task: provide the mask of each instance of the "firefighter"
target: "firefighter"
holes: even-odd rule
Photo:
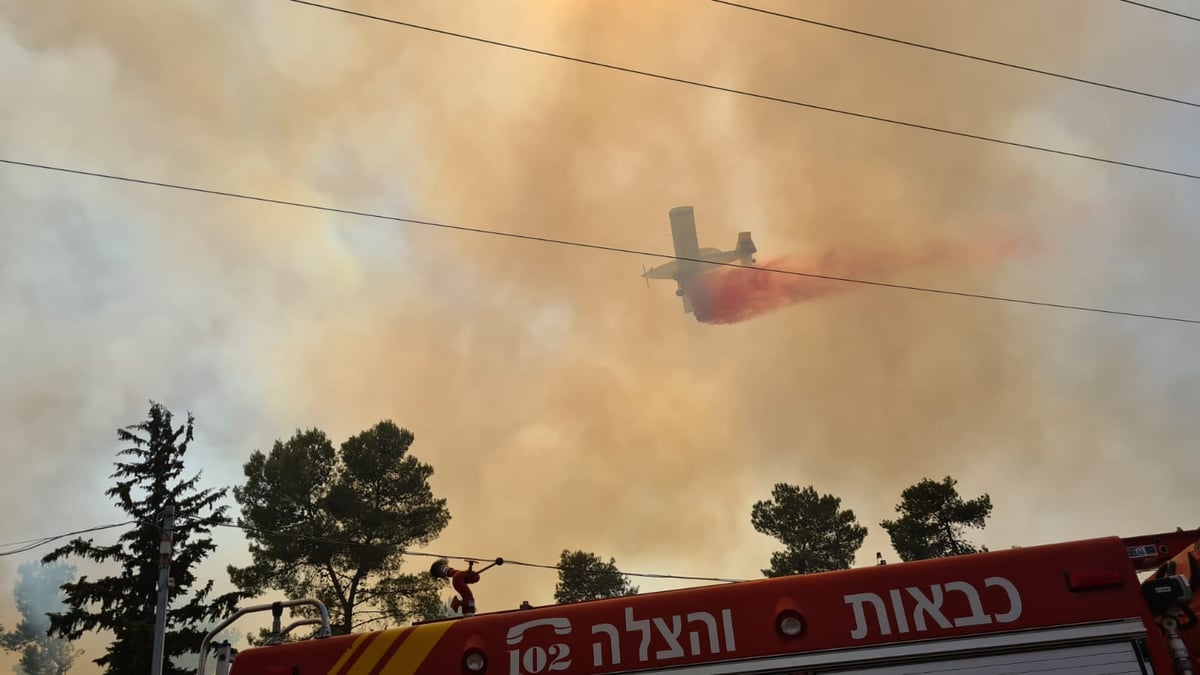
[[[446,578],[451,579],[453,588],[459,593],[450,602],[451,609],[456,612],[461,611],[462,616],[466,617],[473,616],[476,612],[476,608],[474,596],[469,586],[479,581],[481,572],[495,565],[503,564],[503,558],[497,558],[494,563],[478,571],[473,569],[475,560],[468,560],[468,569],[460,570],[450,567],[448,559],[440,558],[433,563],[430,568],[430,574],[434,579]]]

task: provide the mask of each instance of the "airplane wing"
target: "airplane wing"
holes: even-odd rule
[[[670,209],[669,216],[675,253],[676,257],[692,259],[676,261],[678,271],[676,277],[685,313],[694,313],[694,304],[689,292],[694,292],[695,288],[688,288],[689,293],[685,293],[685,283],[690,277],[702,271],[703,263],[691,262],[700,258],[700,252],[693,206],[680,206]]]
[[[669,214],[675,253],[676,256],[695,259],[699,257],[699,247],[693,207],[689,206],[681,206],[670,209]]]

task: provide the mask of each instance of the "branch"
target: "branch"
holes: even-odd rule
[[[382,621],[390,617],[382,616],[363,621],[354,623],[351,630],[357,629],[362,627],[373,623],[377,623]]]
[[[340,601],[344,602],[346,598],[344,590],[339,580],[337,571],[333,567],[330,561],[324,562],[325,568],[335,592],[338,596]]]
[[[354,599],[357,594],[360,582],[366,577],[367,572],[364,568],[360,567],[356,571],[351,581],[348,600],[353,607],[354,603]]]

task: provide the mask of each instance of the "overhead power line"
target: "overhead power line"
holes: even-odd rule
[[[397,544],[373,544],[341,541],[296,533],[259,529],[237,524],[229,523],[221,526],[267,536],[280,536],[310,541],[334,546],[379,549],[402,549],[402,555],[438,559],[484,562],[495,560],[497,556],[485,557],[454,555],[424,551],[409,550]],[[665,573],[651,573],[618,571],[620,575],[629,577],[720,582],[725,583],[738,583],[748,580],[715,577],[680,575]],[[503,564],[531,568],[562,571],[562,567],[557,565],[527,562],[503,557]]]
[[[924,44],[818,21],[811,19],[726,0],[710,0],[713,2],[731,7],[789,20],[917,48],[1042,75],[1121,92],[1199,108],[1200,103],[1146,92],[1100,82],[1011,63]]]
[[[1132,0],[1119,0],[1122,2],[1155,11],[1194,21],[1200,22],[1200,17],[1193,16],[1169,10],[1159,7]]]
[[[92,527],[72,532],[4,544],[0,544],[0,549],[11,549],[0,551],[0,557],[13,555],[29,551],[59,540],[69,537],[135,524],[137,521],[127,521],[125,522]]]
[[[0,557],[13,555],[33,549],[64,538],[131,525],[143,525],[160,528],[162,523],[150,522],[141,522],[137,520],[91,527],[77,531],[14,542],[0,544],[0,548],[21,547],[14,550],[0,551]],[[361,547],[377,549],[405,548],[395,544],[371,544],[341,541],[289,532],[263,530],[233,523],[225,523],[218,526],[263,535],[271,535],[308,540],[313,542],[345,547]],[[618,572],[623,576],[632,577],[735,583],[747,580],[713,577],[678,575],[663,573]],[[402,550],[402,555],[439,559],[485,562],[496,558],[453,555],[423,551]],[[504,558],[504,565],[508,565],[549,570],[562,570],[561,566],[528,562]],[[186,521],[174,524],[176,528],[183,527],[191,523]]]
[[[1200,324],[1198,319],[1050,302],[869,280],[802,272],[794,270],[716,261],[658,253],[629,248],[465,226],[419,219],[332,207],[254,195],[177,184],[29,162],[0,158],[2,164],[97,178],[215,196],[409,224],[563,246],[679,261],[831,281],[981,300],[1138,318],[1192,324]]]
[[[787,98],[758,93],[586,59],[445,30],[432,27],[305,0],[289,0],[295,3],[325,10],[470,41],[646,77],[774,102],[921,130],[1092,161],[1192,179],[1200,180],[1200,175],[1107,158],[954,130],[830,107]]]

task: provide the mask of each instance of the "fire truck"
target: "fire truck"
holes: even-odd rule
[[[299,624],[318,623],[317,637],[234,652],[227,645],[214,656],[219,675],[570,675],[627,673],[685,675],[749,674],[904,675],[920,673],[1001,675],[1067,673],[1094,675],[1192,673],[1200,654],[1193,581],[1200,573],[1200,530],[1121,538],[1115,536],[951,557],[676,590],[568,604],[490,612],[359,634],[329,636],[328,614],[318,601],[303,599],[245,608],[214,629],[204,641],[199,672],[203,675],[211,638],[240,616],[255,611],[273,611],[276,638]],[[282,628],[280,618],[285,607],[309,603],[321,614]]]

